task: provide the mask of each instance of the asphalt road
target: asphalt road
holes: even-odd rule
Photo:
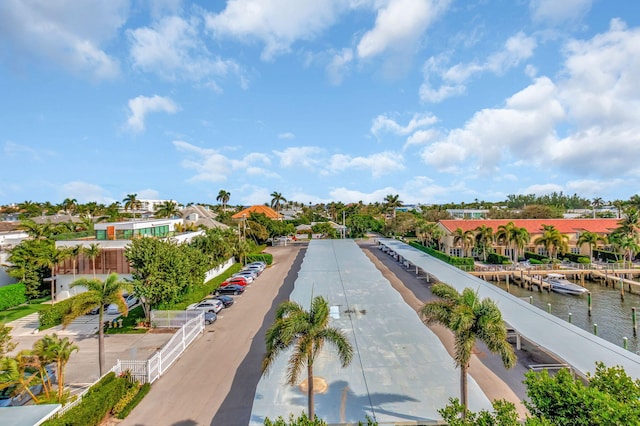
[[[134,425],[167,425],[182,426],[197,425],[244,426],[249,423],[255,390],[260,377],[261,362],[265,347],[263,336],[273,321],[275,309],[279,303],[287,299],[292,290],[305,250],[306,245],[295,244],[281,247],[271,247],[267,250],[274,255],[274,263],[240,296],[236,296],[236,303],[230,308],[220,312],[218,320],[205,331],[205,335],[195,341],[166,374],[154,383],[150,392],[141,403],[121,424],[125,426]]]

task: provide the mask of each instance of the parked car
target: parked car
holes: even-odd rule
[[[259,277],[263,270],[259,265],[247,265],[240,271],[255,271]]]
[[[99,314],[99,307],[97,307],[88,312],[89,315],[95,315]],[[109,305],[107,304],[105,304],[104,307],[104,311],[106,314]]]
[[[138,303],[138,298],[133,295],[123,295],[126,304],[129,309]],[[106,313],[111,315],[120,313],[118,305],[114,304],[110,304],[106,309]]]
[[[234,304],[234,300],[232,297],[225,295],[217,295],[212,298],[215,299],[220,300],[223,304],[225,309],[226,308],[227,308]]]
[[[236,284],[229,284],[229,285],[217,288],[215,291],[216,296],[217,295],[222,294],[233,294],[237,295],[242,294],[245,290],[245,286],[240,285]]]
[[[242,277],[246,279],[248,283],[252,283],[255,279],[257,277],[255,273],[251,271],[242,271],[233,275],[232,278],[235,277]]]
[[[265,262],[260,261],[256,261],[248,264],[245,266],[260,266],[262,270],[266,269],[267,265]]]
[[[198,303],[192,304],[187,307],[187,310],[202,310],[206,312],[210,312],[217,313],[222,310],[224,305],[221,301],[214,299],[207,299]]]
[[[241,277],[237,276],[235,277],[231,277],[226,280],[222,283],[221,282],[220,287],[224,287],[233,284],[242,285],[240,286],[245,286],[248,284],[248,280],[244,277]]]
[[[217,314],[213,312],[205,312],[204,315],[204,320],[207,325],[211,324],[217,320]]]

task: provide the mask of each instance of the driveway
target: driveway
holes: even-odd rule
[[[247,425],[250,418],[255,389],[260,377],[260,367],[265,348],[263,338],[265,330],[273,321],[275,307],[282,301],[287,300],[292,289],[304,254],[304,245],[294,244],[280,247],[270,247],[267,251],[274,255],[274,262],[256,281],[249,285],[244,294],[235,297],[236,301],[233,306],[220,312],[218,320],[208,328],[203,337],[196,340],[164,376],[154,383],[150,392],[129,416],[120,423],[124,426],[133,425]]]

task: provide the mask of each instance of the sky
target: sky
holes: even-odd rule
[[[547,194],[560,191],[590,199],[627,200],[640,190],[640,2],[628,0],[245,0],[213,1],[144,0],[1,0],[0,5],[0,205],[28,201],[60,203],[65,198],[109,204],[135,192],[138,198],[214,204],[220,190],[229,191],[231,205],[264,204],[277,191],[287,200],[313,204],[332,201],[373,203],[395,193],[406,204],[505,200],[509,194]]]

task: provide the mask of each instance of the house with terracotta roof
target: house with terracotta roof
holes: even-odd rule
[[[271,207],[263,205],[255,205],[244,209],[237,213],[232,216],[232,220],[242,220],[249,217],[252,213],[260,214],[264,214],[268,218],[272,220],[283,220],[284,216],[271,208]]]
[[[460,243],[454,244],[456,230],[460,228],[463,232],[470,231],[475,233],[477,228],[484,225],[492,229],[494,234],[498,232],[500,226],[513,222],[515,226],[526,229],[530,236],[530,240],[524,250],[542,255],[547,254],[543,246],[536,246],[534,242],[537,238],[543,235],[543,226],[553,226],[562,234],[568,236],[568,246],[571,253],[589,255],[589,245],[577,246],[577,242],[581,234],[588,231],[605,237],[619,227],[620,219],[610,218],[598,218],[594,219],[586,218],[583,219],[494,219],[472,220],[442,220],[438,222],[438,227],[444,231],[445,235],[442,241],[444,247],[442,251],[452,256],[463,256],[463,249]],[[496,243],[494,247],[496,253],[506,256],[510,256],[513,249]]]

